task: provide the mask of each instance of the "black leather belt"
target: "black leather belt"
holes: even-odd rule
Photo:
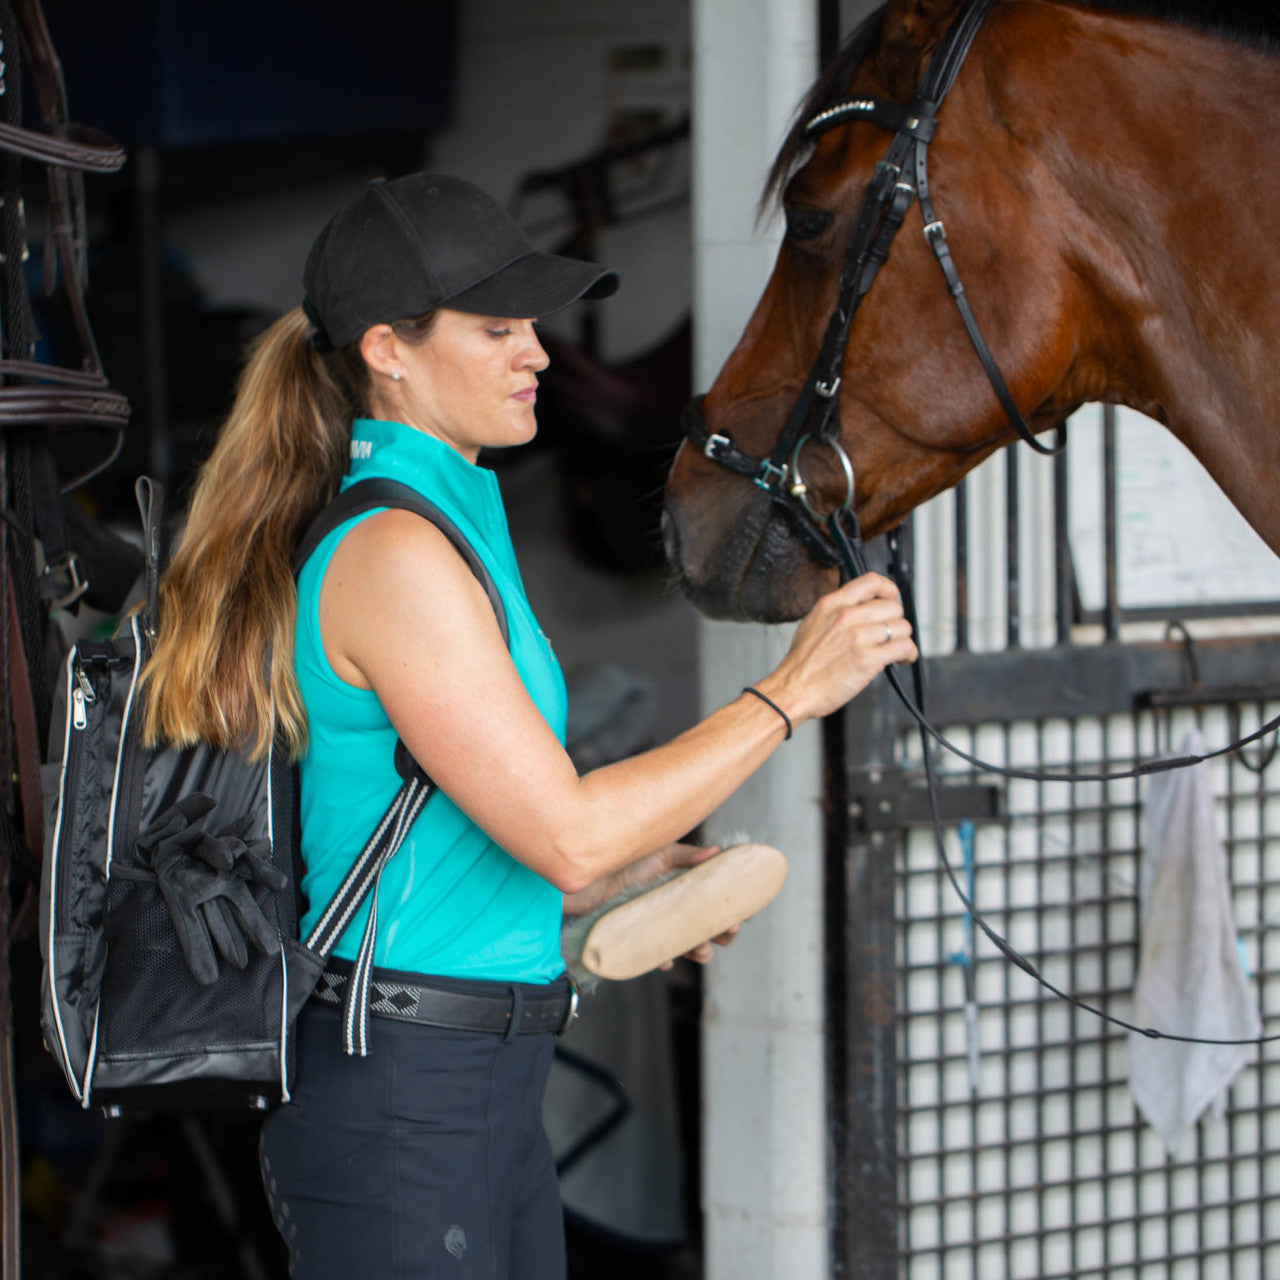
[[[493,993],[454,990],[444,986],[433,986],[428,979],[418,982],[381,976],[375,971],[370,983],[369,1011],[372,1015],[448,1029],[498,1033],[503,1035],[553,1032],[561,1035],[576,1015],[579,993],[567,976],[547,985],[544,991],[526,984],[492,983]],[[341,1006],[348,977],[345,972],[325,970],[313,994],[322,1003]]]

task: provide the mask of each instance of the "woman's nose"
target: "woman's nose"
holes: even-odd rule
[[[549,358],[531,325],[527,343],[522,346],[520,357],[521,366],[535,371],[541,371],[549,365]]]

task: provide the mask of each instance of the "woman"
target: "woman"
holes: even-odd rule
[[[585,907],[619,882],[690,860],[671,843],[701,823],[803,721],[837,710],[887,664],[916,656],[895,588],[875,575],[848,584],[816,605],[780,666],[731,704],[665,746],[579,777],[562,747],[566,697],[558,665],[523,593],[494,475],[475,465],[479,449],[515,446],[534,437],[537,375],[547,364],[533,321],[581,297],[612,293],[613,273],[535,251],[502,208],[471,185],[442,175],[418,174],[372,185],[332,218],[313,246],[304,275],[306,302],[265,334],[246,369],[235,407],[195,488],[185,538],[163,585],[160,641],[150,667],[150,728],[156,736],[266,747],[278,731],[300,756],[302,841],[309,902],[324,904],[398,785],[392,754],[398,737],[439,787],[383,875],[378,902],[377,1003],[366,1059],[344,1056],[333,997],[357,948],[366,912],[353,919],[317,998],[300,1016],[295,1101],[267,1119],[262,1146],[264,1180],[297,1277],[476,1277],[554,1280],[566,1267],[558,1192],[539,1110],[556,1031],[571,1007],[558,948],[562,908]],[[384,509],[343,524],[316,548],[293,587],[289,554],[305,524],[336,490],[344,482],[385,475],[415,486],[457,523],[494,578],[511,626],[508,648],[483,588],[441,532],[411,512]]]

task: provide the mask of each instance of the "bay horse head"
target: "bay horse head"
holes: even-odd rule
[[[1021,433],[1047,453],[1047,434],[1087,400],[1126,404],[1163,422],[1191,448],[1261,535],[1280,551],[1280,361],[1280,251],[1273,216],[1279,196],[1280,65],[1274,48],[1107,6],[1048,0],[892,0],[853,36],[807,97],[772,169],[764,200],[780,192],[787,228],[771,278],[742,337],[704,398],[686,411],[688,431],[665,492],[667,552],[694,604],[711,616],[777,621],[798,617],[836,581],[835,557],[823,545],[823,522],[847,500],[867,538],[884,532]]]

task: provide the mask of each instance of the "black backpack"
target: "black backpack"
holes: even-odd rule
[[[402,785],[308,939],[298,939],[300,864],[295,773],[282,750],[259,762],[211,747],[142,749],[139,678],[150,652],[158,567],[159,487],[144,480],[137,485],[146,536],[147,602],[118,637],[108,642],[80,641],[68,652],[55,701],[48,759],[42,770],[46,834],[41,892],[42,1018],[44,1037],[80,1104],[119,1111],[267,1107],[289,1099],[293,1073],[292,1026],[338,940],[434,788],[401,743],[395,752]],[[505,612],[487,570],[451,520],[405,484],[367,479],[346,489],[315,519],[294,557],[295,574],[325,535],[361,511],[392,506],[414,511],[444,531],[486,589],[506,639]],[[342,1025],[347,1053],[365,1052],[376,911],[372,912],[347,990]]]

